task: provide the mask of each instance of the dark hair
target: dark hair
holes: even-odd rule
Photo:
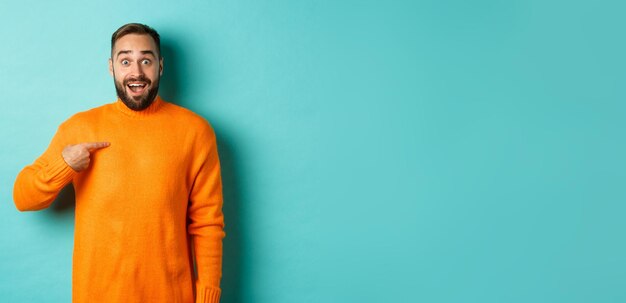
[[[153,39],[156,45],[159,59],[161,56],[160,41],[160,37],[156,30],[146,25],[138,23],[129,23],[122,26],[113,33],[111,40],[111,53],[117,40],[126,35],[131,34],[145,34],[150,35]]]

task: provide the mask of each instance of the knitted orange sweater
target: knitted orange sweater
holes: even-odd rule
[[[225,236],[222,208],[222,192],[220,168],[214,131],[206,120],[190,111],[157,97],[151,106],[140,112],[130,110],[119,100],[75,115],[61,124],[46,151],[32,164],[24,168],[17,177],[14,188],[14,201],[19,211],[36,210],[48,207],[65,185],[73,183],[76,195],[72,290],[73,302],[219,302],[222,261],[222,240]],[[61,155],[62,149],[69,144],[98,141],[110,142],[111,146],[92,152],[89,168],[78,173],[66,164]],[[194,276],[194,259],[197,272]]]

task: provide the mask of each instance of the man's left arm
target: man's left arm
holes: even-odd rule
[[[202,147],[196,159],[202,163],[193,183],[190,195],[188,214],[188,233],[191,235],[197,270],[196,291],[196,303],[219,303],[221,292],[220,283],[222,272],[222,240],[225,236],[224,228],[225,224],[222,210],[223,200],[220,167],[215,134],[210,125],[208,129],[200,138]]]

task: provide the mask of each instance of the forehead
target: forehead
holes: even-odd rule
[[[137,53],[141,51],[151,50],[155,53],[157,53],[156,45],[152,37],[146,34],[128,34],[118,39],[115,43],[113,51],[114,55],[121,51],[125,51],[129,50],[134,52],[132,53]]]

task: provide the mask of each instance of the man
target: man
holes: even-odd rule
[[[220,168],[214,131],[206,120],[190,111],[161,99],[158,94],[159,82],[163,69],[159,35],[153,28],[132,22],[121,27],[112,36],[109,70],[113,77],[118,98],[115,102],[75,114],[60,125],[47,150],[32,164],[24,168],[17,177],[14,188],[14,202],[20,211],[40,210],[50,206],[62,188],[70,183],[74,186],[76,197],[72,287],[72,302],[219,302],[222,261],[222,240],[225,236]]]

